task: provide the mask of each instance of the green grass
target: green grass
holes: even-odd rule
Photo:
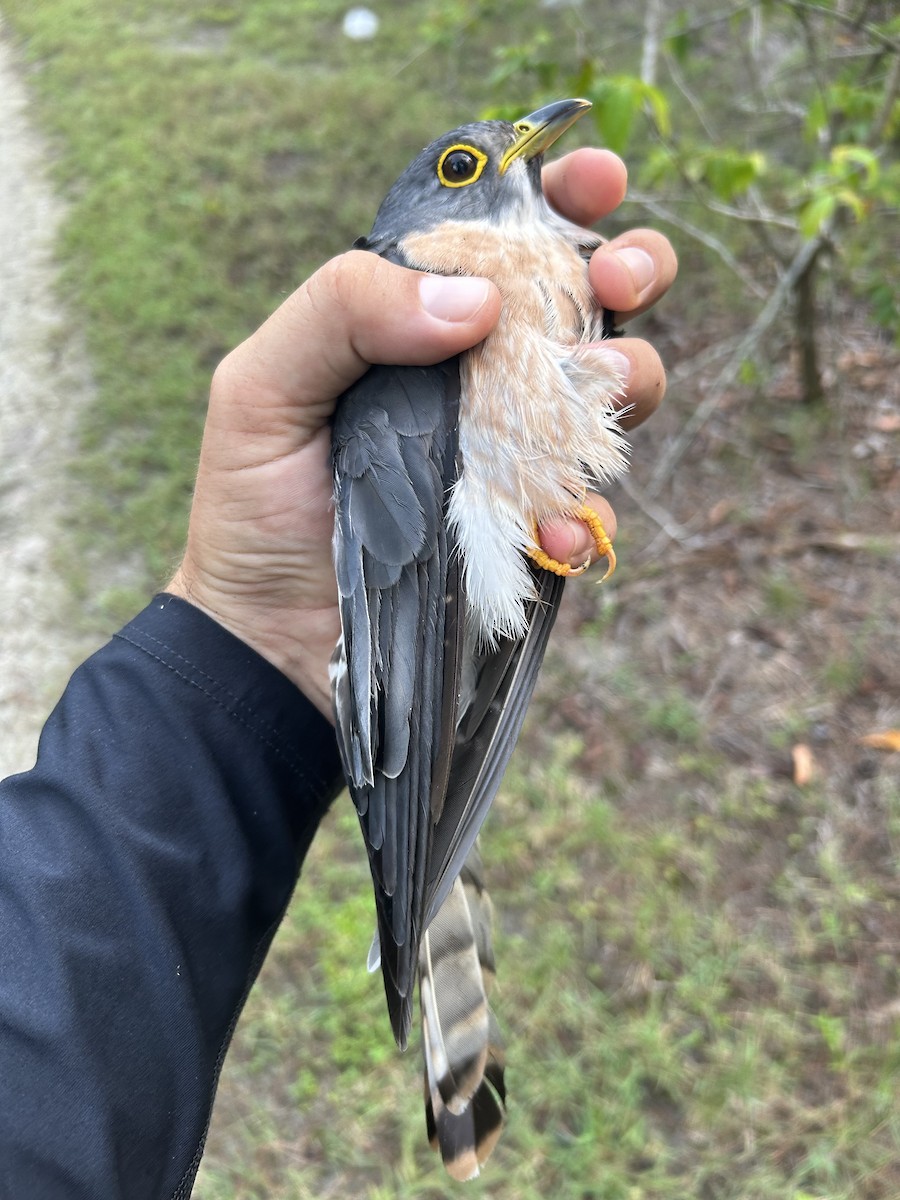
[[[471,1194],[494,1197],[641,1198],[814,1196],[836,1200],[893,1194],[900,1132],[894,1089],[900,1062],[897,1013],[870,1029],[853,1016],[861,1002],[855,948],[863,925],[892,893],[889,880],[877,884],[846,859],[842,838],[818,847],[812,843],[826,799],[791,815],[723,800],[724,821],[703,813],[693,797],[676,802],[667,818],[610,805],[576,769],[577,742],[556,741],[549,758],[514,767],[492,816],[484,850],[500,919],[497,1005],[510,1045],[510,1125],[493,1164]],[[329,819],[314,849],[289,917],[246,1012],[230,1069],[247,1114],[231,1117],[216,1144],[219,1155],[202,1173],[199,1195],[209,1198],[319,1194],[338,1169],[344,1195],[455,1196],[423,1142],[418,1053],[399,1058],[391,1049],[379,980],[363,970],[372,917],[354,818],[345,802]],[[769,904],[747,908],[735,894],[736,865],[754,858],[763,825],[798,834],[778,860],[754,864],[753,886],[769,893]]]
[[[82,478],[92,483],[76,514],[85,545],[99,538],[133,550],[135,529],[148,578],[163,577],[182,542],[211,368],[324,259],[347,248],[371,223],[378,201],[401,166],[432,132],[471,112],[471,102],[445,85],[424,90],[419,54],[430,45],[422,27],[426,9],[411,23],[404,7],[386,11],[378,42],[353,44],[338,34],[343,3],[162,4],[55,1],[38,5],[11,2],[4,10],[34,71],[31,82],[55,150],[57,176],[73,204],[62,242],[66,288],[83,322],[100,397],[85,421]]]
[[[818,719],[824,694],[854,704],[878,660],[888,623],[824,645],[796,699],[762,721],[751,762],[737,763],[710,736],[705,694],[718,662],[710,652],[731,603],[727,588],[716,593],[725,612],[691,650],[657,650],[652,636],[677,598],[663,563],[658,586],[606,591],[582,626],[574,660],[552,652],[529,730],[490,820],[484,850],[498,915],[498,1012],[509,1041],[510,1125],[489,1169],[467,1195],[517,1200],[894,1200],[900,1192],[898,889],[900,790],[888,769],[859,783],[842,764],[805,790],[768,766]],[[486,99],[491,45],[544,23],[565,38],[571,11],[514,6],[520,24],[510,30],[505,8],[465,3],[382,5],[383,33],[371,44],[350,44],[336,33],[344,2],[136,3],[7,0],[3,11],[18,38],[71,209],[61,245],[67,295],[85,330],[99,396],[85,420],[73,505],[76,551],[65,560],[73,579],[84,551],[134,556],[140,567],[135,591],[109,588],[101,606],[124,618],[164,575],[182,543],[210,372],[216,362],[316,266],[367,228],[381,194],[411,153],[438,130],[471,116]],[[378,979],[364,970],[373,921],[368,876],[356,821],[344,799],[326,821],[228,1056],[211,1139],[195,1194],[205,1200],[298,1199],[336,1195],[427,1200],[459,1195],[425,1144],[418,1054],[394,1052]],[[761,570],[746,621],[765,619],[800,639],[810,606],[795,561]],[[754,508],[759,454],[741,443],[722,446],[712,464],[736,499],[736,514]],[[791,428],[789,442],[801,465],[829,434]],[[89,555],[79,583],[97,607]],[[600,653],[609,667],[587,678]]]

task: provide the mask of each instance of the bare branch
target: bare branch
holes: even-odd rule
[[[885,33],[869,22],[860,20],[837,9],[827,9],[806,0],[782,0],[786,7],[806,11],[819,16],[826,20],[835,21],[869,37],[894,53],[900,53],[900,41]]]
[[[708,199],[705,204],[709,209],[730,219],[757,225],[773,226],[784,229],[793,234],[798,234],[798,224],[790,218],[782,216],[767,208],[761,208],[757,213],[742,210],[713,199]]]
[[[730,355],[742,340],[741,335],[734,335],[723,339],[699,351],[690,358],[680,360],[667,374],[669,381],[675,385],[683,380],[692,378],[696,374]]]
[[[888,123],[891,118],[896,100],[900,91],[900,53],[892,59],[885,87],[884,99],[880,110],[874,119],[868,141],[869,147],[879,145],[885,137]]]
[[[711,126],[706,113],[699,101],[687,84],[673,55],[666,53],[665,58],[666,67],[673,82],[691,108],[709,140],[714,143],[718,140],[718,136]]]
[[[656,83],[657,65],[659,54],[663,12],[661,0],[646,0],[644,27],[640,73],[641,81],[653,87]]]
[[[667,538],[683,546],[691,545],[692,536],[667,510],[647,497],[635,483],[633,477],[626,475],[619,480],[619,485],[637,507],[666,534]]]
[[[828,234],[823,232],[803,244],[789,268],[781,278],[763,308],[718,375],[703,403],[699,405],[681,432],[658,462],[646,490],[646,495],[651,499],[655,498],[668,478],[688,449],[699,431],[719,406],[727,389],[733,382],[741,366],[776,319],[792,292],[797,282],[829,241]]]
[[[745,269],[724,243],[710,233],[679,217],[647,195],[639,193],[631,193],[628,198],[630,202],[638,203],[659,220],[667,223],[683,232],[716,254],[738,277],[751,293],[761,300],[768,293]]]

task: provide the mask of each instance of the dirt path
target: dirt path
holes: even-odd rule
[[[56,270],[51,251],[64,207],[54,195],[47,175],[48,151],[30,123],[24,86],[4,25],[0,17],[0,615],[0,777],[32,765],[39,729],[74,665],[97,644],[83,633],[72,633],[72,602],[53,567],[54,546],[58,546],[65,504],[61,483],[72,451],[74,418],[92,393],[84,352],[55,294]]]

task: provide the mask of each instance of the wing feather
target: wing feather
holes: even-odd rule
[[[502,641],[496,649],[476,657],[475,680],[465,701],[453,750],[444,811],[436,824],[427,887],[426,928],[444,901],[470,852],[500,784],[519,735],[561,601],[565,581],[554,574],[534,570],[538,594],[529,613],[527,633],[523,639]]]
[[[445,521],[445,497],[454,480],[459,377],[456,359],[433,367],[373,367],[341,400],[333,426],[336,525],[335,552],[346,662],[335,714],[345,768],[366,841],[374,883],[386,990],[396,1037],[403,1045],[408,1034],[433,830],[430,803],[435,762],[446,760],[453,730],[442,718],[449,551]]]

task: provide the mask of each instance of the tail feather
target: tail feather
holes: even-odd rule
[[[491,936],[492,905],[481,879],[481,863],[476,849],[472,849],[461,874],[422,939],[419,971],[425,1065],[426,1121],[430,1143],[440,1151],[449,1175],[459,1180],[474,1178],[493,1151],[505,1122],[504,1050],[499,1028],[487,1001],[495,976]]]

